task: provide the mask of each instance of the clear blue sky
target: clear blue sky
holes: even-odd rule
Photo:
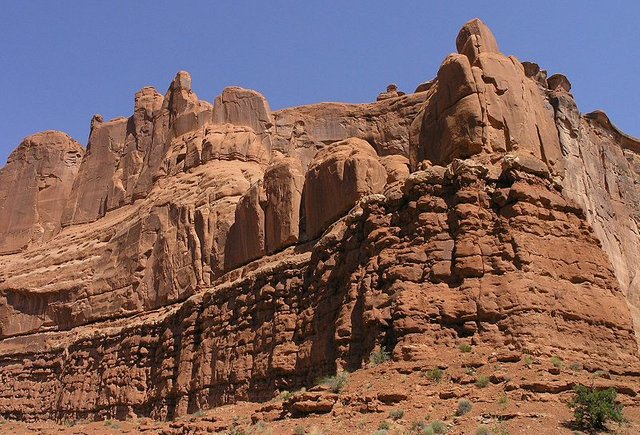
[[[392,81],[403,90],[412,91],[418,83],[433,78],[443,58],[455,49],[455,37],[462,23],[479,16],[493,29],[503,52],[517,56],[521,60],[535,61],[551,73],[563,72],[573,83],[573,92],[583,113],[602,108],[622,130],[640,137],[640,1],[620,1],[375,1],[295,1],[83,0],[2,0],[0,15],[0,65],[2,76],[0,107],[0,165],[25,136],[48,128],[65,131],[86,145],[91,115],[99,112],[107,118],[131,115],[135,91],[150,84],[164,93],[175,73],[183,69],[191,72],[195,93],[211,102],[226,86],[237,85],[262,91],[274,109],[323,101],[371,102]]]

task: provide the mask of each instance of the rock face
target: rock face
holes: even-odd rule
[[[0,175],[0,307],[0,415],[28,420],[146,416],[167,420],[200,409],[241,400],[268,400],[279,390],[293,390],[337,370],[362,368],[373,349],[385,348],[395,360],[429,365],[435,356],[468,342],[501,352],[525,352],[577,361],[585,359],[614,373],[632,373],[640,365],[633,321],[640,305],[640,288],[634,265],[640,257],[639,213],[640,143],[618,131],[604,114],[579,115],[564,76],[548,76],[537,65],[502,55],[490,30],[477,19],[465,24],[456,41],[458,53],[446,57],[435,80],[421,84],[416,93],[404,95],[393,87],[371,104],[324,103],[272,112],[265,98],[255,91],[227,87],[212,105],[196,97],[188,73],[179,72],[164,96],[148,87],[135,94],[133,116],[106,121],[94,116],[87,152],[64,134],[48,132],[32,136],[19,146]],[[297,412],[334,407],[315,392],[293,406]]]
[[[318,152],[308,169],[305,182],[304,200],[306,219],[306,230],[309,237],[314,238],[320,235],[322,231],[344,214],[361,198],[370,194],[380,193],[386,183],[387,175],[384,167],[380,162],[374,149],[365,141],[355,138],[335,143]]]
[[[82,146],[65,134],[57,131],[48,131],[28,136],[10,156],[5,167],[0,170],[0,255],[19,251],[35,243],[44,242],[58,233],[61,225],[61,204],[65,203],[69,195],[84,153]]]
[[[492,32],[480,20],[472,20],[463,27],[458,36],[456,43],[459,53],[448,56],[438,72],[437,83],[428,91],[433,94],[414,122],[412,139],[414,143],[412,161],[414,166],[425,158],[439,164],[445,164],[456,158],[484,155],[484,161],[490,161],[511,151],[532,155],[546,162],[554,173],[563,173],[561,152],[557,133],[554,127],[554,111],[538,84],[526,76],[524,66],[515,58],[500,54]]]

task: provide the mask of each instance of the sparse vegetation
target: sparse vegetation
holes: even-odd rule
[[[488,376],[482,375],[483,376],[479,376],[476,380],[475,385],[480,388],[485,388],[487,385],[488,387],[489,381],[490,381]]]
[[[437,420],[433,422],[429,424],[429,425],[433,431],[434,434],[443,434],[446,432],[447,428],[444,422]]]
[[[434,382],[438,383],[442,380],[444,373],[443,369],[437,368],[433,368],[435,369],[428,370],[426,373],[427,378]]]
[[[469,400],[465,399],[461,399],[458,403],[458,408],[457,406],[456,414],[457,416],[461,416],[466,414],[471,411],[472,407],[472,403]]]
[[[459,345],[459,350],[464,353],[468,353],[472,351],[472,346],[468,344],[464,343],[466,344],[463,344]]]
[[[281,401],[286,402],[290,400],[293,397],[294,393],[286,390],[279,393],[278,397]]]
[[[374,435],[388,435],[388,430],[386,429],[378,429],[371,434]]]
[[[488,427],[485,425],[479,425],[477,429],[475,433],[477,434],[475,435],[490,435],[490,431]]]
[[[582,363],[578,362],[574,362],[570,365],[570,369],[573,371],[581,371],[583,370],[583,366]]]
[[[525,365],[527,368],[531,368],[534,361],[533,357],[530,355],[526,355],[523,359],[523,361]]]
[[[302,426],[296,426],[294,429],[294,435],[305,435],[306,433],[306,431],[304,427]]]
[[[605,425],[608,421],[621,422],[624,420],[623,415],[623,407],[615,401],[617,393],[615,389],[598,390],[594,388],[589,388],[583,385],[577,385],[574,389],[574,396],[568,404],[569,407],[574,410],[574,417],[577,424],[581,427],[587,429],[604,429]]]
[[[334,393],[338,393],[342,391],[346,384],[348,380],[348,372],[345,371],[338,373],[334,376],[325,377],[320,379],[317,383],[326,387]]]
[[[604,370],[598,370],[593,373],[594,376],[604,378],[610,378],[610,374],[608,371]]]
[[[417,434],[421,435],[424,434],[424,431],[427,426],[426,422],[422,421],[415,421],[411,424],[409,433],[412,434]]]
[[[506,394],[502,394],[498,400],[498,404],[503,405],[501,406],[506,406],[508,403],[508,398]]]
[[[391,355],[386,351],[384,349],[381,349],[377,350],[373,350],[369,356],[369,361],[372,366],[376,366],[388,361],[391,359]]]
[[[200,410],[198,410],[192,414],[196,417],[202,417],[204,415],[204,411]]]
[[[561,369],[562,368],[564,364],[562,359],[557,356],[553,356],[552,358],[551,356],[551,362],[555,368]]]
[[[255,428],[253,432],[252,433],[259,435],[273,435],[273,431],[265,422],[261,421],[260,421],[255,424]]]
[[[465,373],[470,376],[475,374],[475,369],[472,367],[466,367],[465,369]]]
[[[389,412],[389,417],[395,421],[401,419],[404,415],[404,410],[400,409],[396,409]]]

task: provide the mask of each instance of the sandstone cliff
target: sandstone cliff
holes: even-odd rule
[[[502,55],[490,30],[478,19],[464,25],[456,41],[458,53],[446,57],[434,81],[421,85],[416,93],[404,95],[391,88],[373,104],[324,103],[272,112],[263,95],[237,87],[226,88],[213,104],[197,99],[188,72],[179,72],[164,96],[149,87],[136,93],[133,116],[106,121],[95,115],[86,152],[63,133],[45,132],[26,139],[11,156],[0,178],[0,415],[24,419],[147,416],[164,419],[239,400],[267,400],[277,391],[311,384],[316,377],[339,370],[359,370],[373,349],[388,348],[395,361],[429,362],[444,350],[466,343],[494,349],[589,360],[591,364],[622,375],[637,373],[639,362],[633,320],[639,320],[640,282],[634,266],[640,256],[639,212],[640,142],[619,132],[603,113],[580,115],[563,76],[548,77],[537,65]]]

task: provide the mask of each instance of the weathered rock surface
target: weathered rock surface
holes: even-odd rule
[[[354,206],[357,201],[366,195],[380,193],[386,184],[387,175],[384,167],[380,162],[376,152],[366,141],[354,138],[333,144],[318,152],[308,169],[305,182],[304,201],[306,220],[306,233],[311,238],[315,238],[332,223]]]
[[[310,385],[319,375],[364,367],[373,349],[390,350],[396,363],[425,365],[466,342],[503,354],[557,355],[567,361],[584,361],[613,373],[638,373],[639,359],[632,321],[640,305],[639,279],[634,266],[640,256],[639,212],[640,143],[618,131],[603,113],[580,116],[563,75],[546,76],[536,65],[502,55],[490,30],[477,19],[465,24],[456,41],[458,52],[446,58],[435,79],[407,96],[391,88],[375,104],[324,103],[271,112],[265,98],[257,92],[234,87],[225,89],[212,105],[196,98],[187,72],[178,73],[164,97],[149,87],[136,93],[133,116],[106,121],[94,116],[87,152],[64,134],[48,132],[28,138],[14,153],[0,175],[0,415],[29,420],[145,416],[166,420],[200,409],[241,400],[267,400],[280,390]],[[301,393],[287,405],[264,413],[340,412],[343,403],[332,394]],[[365,410],[403,399],[390,394],[352,400]],[[528,394],[546,393],[556,385],[548,381],[525,388]],[[465,361],[466,366],[481,367],[487,361]],[[459,388],[441,395],[458,398]]]
[[[0,255],[19,251],[34,243],[44,242],[58,233],[61,225],[61,204],[65,203],[69,195],[84,153],[82,146],[67,135],[56,131],[48,131],[28,136],[10,156],[5,167],[0,170]]]
[[[557,133],[554,127],[554,112],[537,82],[526,76],[524,66],[514,57],[508,57],[500,53],[491,31],[480,20],[472,20],[462,28],[456,42],[459,54],[453,54],[447,57],[438,72],[437,82],[429,91],[432,95],[412,125],[412,140],[414,144],[412,158],[413,167],[426,158],[436,164],[446,164],[457,158],[477,157],[488,163],[508,152],[515,151],[532,155],[544,161],[554,173],[563,173],[562,156]]]

